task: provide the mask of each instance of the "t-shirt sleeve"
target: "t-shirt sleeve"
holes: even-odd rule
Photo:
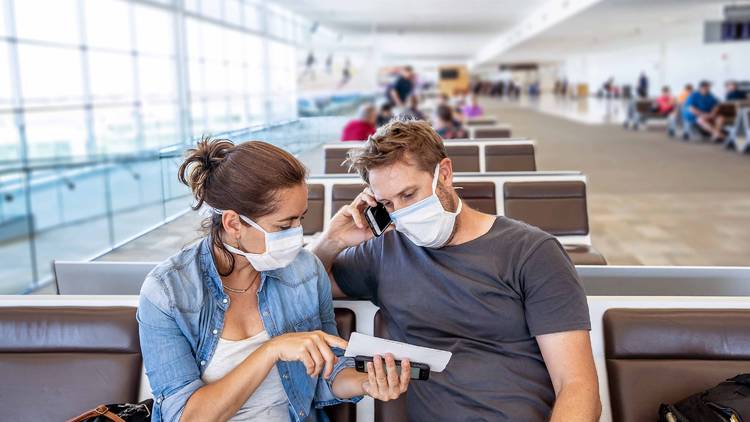
[[[340,288],[348,297],[356,299],[364,299],[376,302],[377,298],[377,283],[376,272],[379,259],[379,254],[378,239],[373,239],[356,246],[346,249],[339,254],[332,266],[332,274],[337,284]]]
[[[575,267],[557,239],[550,238],[543,241],[532,250],[522,265],[520,273],[520,283],[524,300],[525,316],[531,335],[536,336],[552,333],[579,330],[590,330],[590,320],[586,296],[577,274]]]

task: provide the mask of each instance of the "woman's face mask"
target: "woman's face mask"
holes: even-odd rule
[[[435,170],[432,186],[432,195],[414,204],[396,211],[390,214],[391,218],[395,224],[396,230],[404,234],[415,244],[422,247],[439,248],[446,244],[454,230],[456,217],[462,211],[462,203],[460,198],[455,212],[450,212],[445,210],[436,193],[439,170],[439,164]]]
[[[269,271],[285,267],[292,262],[303,247],[303,229],[301,225],[296,227],[274,232],[268,232],[250,218],[240,215],[241,219],[264,234],[265,244],[265,252],[259,254],[241,251],[241,250],[226,243],[223,245],[232,253],[244,256],[257,271]]]

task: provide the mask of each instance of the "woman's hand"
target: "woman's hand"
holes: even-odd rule
[[[344,339],[319,331],[307,332],[288,333],[272,338],[267,344],[267,348],[275,360],[287,361],[300,361],[305,365],[308,375],[316,377],[323,371],[324,378],[329,379],[337,359],[330,347],[346,348],[348,344]]]
[[[380,355],[375,355],[372,362],[367,362],[367,380],[363,382],[362,387],[365,393],[375,399],[386,402],[390,400],[394,400],[407,391],[411,376],[411,369],[409,360],[405,359],[401,361],[401,371],[399,375],[393,355],[388,352],[385,356],[385,366]]]

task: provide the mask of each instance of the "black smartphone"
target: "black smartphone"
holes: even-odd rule
[[[413,380],[428,380],[430,371],[429,366],[422,363],[410,362],[411,370],[410,378]],[[366,362],[373,362],[373,357],[359,355],[354,358],[356,371],[366,373],[367,371],[367,367]],[[396,359],[395,363],[400,375],[401,367],[401,361]]]
[[[381,236],[392,222],[389,214],[384,205],[379,202],[376,207],[367,207],[364,212],[365,218],[373,233],[377,237]]]

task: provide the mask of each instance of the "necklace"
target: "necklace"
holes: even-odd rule
[[[222,285],[224,289],[232,293],[242,294],[243,293],[247,292],[250,288],[254,286],[256,282],[259,279],[260,273],[256,271],[256,275],[250,285],[244,289],[238,289],[232,288],[224,284],[222,280]]]

